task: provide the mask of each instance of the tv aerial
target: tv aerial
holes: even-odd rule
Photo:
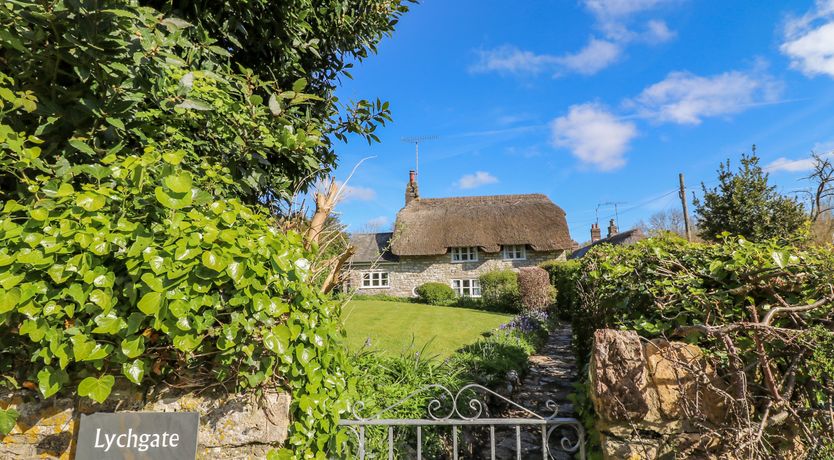
[[[415,174],[419,174],[419,144],[427,141],[436,140],[439,136],[412,136],[408,137],[402,137],[401,141],[409,144],[413,143],[415,147]]]

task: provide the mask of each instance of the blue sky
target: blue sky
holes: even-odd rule
[[[689,191],[700,191],[700,182],[714,182],[719,163],[728,158],[735,160],[754,143],[773,180],[785,194],[808,186],[805,177],[811,150],[822,153],[834,150],[834,0],[773,2],[674,0],[525,0],[516,2],[484,0],[425,0],[402,18],[393,36],[382,41],[378,54],[359,64],[338,91],[343,101],[378,97],[391,103],[394,121],[378,132],[382,142],[370,146],[359,138],[336,146],[341,160],[335,177],[345,179],[360,160],[373,156],[359,166],[346,187],[347,194],[338,209],[349,230],[389,229],[403,203],[408,171],[414,168],[414,146],[401,141],[406,136],[438,136],[420,146],[419,183],[421,196],[434,197],[527,193],[544,193],[565,210],[573,239],[586,242],[599,203],[619,202],[619,227],[628,228],[659,210],[680,206],[675,190],[680,172],[685,174]],[[600,206],[599,219],[604,225],[615,212],[612,206]]]

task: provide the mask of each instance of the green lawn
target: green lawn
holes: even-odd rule
[[[348,336],[349,345],[353,351],[362,348],[369,337],[372,348],[389,353],[399,353],[409,347],[412,341],[417,349],[430,342],[426,353],[445,358],[462,346],[475,342],[483,333],[509,321],[513,315],[452,307],[444,307],[410,303],[369,300],[353,300],[344,307],[343,316]]]

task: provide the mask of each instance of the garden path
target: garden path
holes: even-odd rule
[[[552,415],[553,411],[547,409],[546,403],[549,399],[553,401],[559,406],[558,417],[576,417],[574,406],[567,396],[574,391],[572,384],[577,380],[576,359],[571,345],[572,331],[569,323],[559,323],[551,333],[545,345],[539,353],[529,357],[530,368],[520,385],[513,393],[512,399],[521,405],[545,417]],[[541,432],[522,431],[522,458],[541,458]],[[514,437],[505,438],[496,448],[497,458],[516,458]],[[521,411],[512,409],[505,412],[501,417],[530,417]],[[572,457],[554,452],[554,459],[567,459]],[[570,430],[562,430],[566,436],[571,436]],[[558,434],[554,433],[553,440],[557,440]]]

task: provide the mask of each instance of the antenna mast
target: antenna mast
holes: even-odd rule
[[[419,174],[419,143],[431,140],[436,140],[438,136],[413,136],[409,137],[402,137],[400,141],[407,143],[413,143],[415,146],[415,175]]]
[[[618,226],[619,224],[618,213],[618,205],[625,204],[627,203],[625,202],[606,202],[602,203],[597,204],[597,225],[598,223],[598,212],[600,207],[603,206],[613,206],[615,211],[615,222]]]

